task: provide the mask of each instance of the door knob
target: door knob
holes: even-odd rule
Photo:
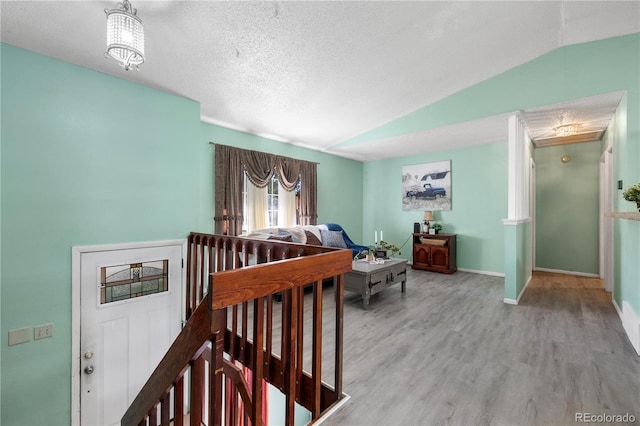
[[[94,367],[91,365],[84,368],[84,372],[88,375],[92,374],[94,371]]]

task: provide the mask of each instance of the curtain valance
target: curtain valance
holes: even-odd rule
[[[316,224],[317,218],[317,167],[316,163],[268,153],[215,144],[215,201],[214,212],[215,232],[230,235],[237,235],[241,233],[243,209],[242,186],[243,172],[246,172],[248,178],[252,184],[259,188],[266,187],[275,172],[281,186],[288,191],[293,191],[298,181],[301,180],[300,205],[300,220],[303,225]]]
[[[237,156],[240,157],[242,165],[249,179],[256,187],[261,188],[267,186],[273,175],[276,174],[281,186],[288,191],[293,191],[300,177],[302,169],[308,167],[309,162],[292,158],[257,151],[232,148],[237,151]]]

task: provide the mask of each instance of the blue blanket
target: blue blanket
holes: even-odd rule
[[[350,238],[346,232],[339,224],[331,223],[325,223],[328,229],[332,231],[342,231],[344,240],[348,248],[352,250],[352,253],[354,257],[362,251],[370,249],[369,247],[361,245],[355,244]]]

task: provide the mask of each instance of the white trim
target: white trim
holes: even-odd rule
[[[615,299],[615,298],[612,297],[612,303],[618,314],[622,322],[622,316],[623,316],[621,308],[618,305]]]
[[[640,356],[640,319],[635,312],[627,302],[623,300],[623,309],[620,308],[615,299],[612,296],[612,303],[618,314],[624,329],[631,344],[634,348],[637,354]]]
[[[512,218],[516,217],[517,193],[517,167],[519,163],[517,159],[518,123],[517,114],[512,114],[508,119],[508,190],[508,217]]]
[[[532,218],[528,217],[530,218],[524,218],[514,219],[508,218],[502,219],[503,224],[506,226],[512,226],[521,224],[525,223],[529,223],[532,222]]]
[[[606,212],[613,210],[614,202],[614,165],[615,158],[613,154],[615,141],[618,139],[618,130],[619,126],[617,118],[619,114],[617,107],[612,121],[609,125],[605,134],[607,141],[607,149],[602,153],[600,169],[600,208],[599,212],[600,216],[599,221],[600,228],[599,251],[599,268],[600,276],[604,281],[606,291],[613,293],[614,289],[614,226],[612,218],[607,216]]]
[[[81,253],[84,253],[78,248],[72,246],[72,311],[71,350],[72,354],[71,359],[71,425],[80,425],[80,360],[78,356],[80,352],[80,319],[81,315],[80,300],[80,277],[81,273],[80,269]]]
[[[330,409],[320,417],[314,421],[307,424],[308,425],[312,424],[314,425],[318,425],[322,423],[326,420],[337,411],[341,408],[349,401],[351,397],[347,394],[343,393],[342,395],[343,397]]]
[[[519,111],[509,115],[508,122],[508,198],[507,215],[509,219],[513,219],[531,215],[530,202],[530,179],[531,139],[528,134],[526,126]]]
[[[172,240],[151,241],[143,242],[134,242],[97,245],[75,246],[72,247],[72,253],[76,251],[79,253],[87,253],[103,251],[123,250],[143,248],[158,247],[181,245],[186,248],[187,239],[176,239]]]
[[[622,324],[625,331],[630,342],[634,348],[637,354],[640,356],[640,319],[634,310],[631,306],[627,301],[623,300],[622,305]]]
[[[558,270],[556,269],[544,268],[537,267],[533,270],[538,271],[554,273],[569,275],[573,275],[578,276],[594,278],[600,278],[599,274],[587,273],[572,271]]]
[[[519,294],[517,298],[518,299],[504,298],[502,303],[514,305],[518,305],[523,294],[526,289],[532,280],[532,274],[530,274],[527,281],[525,285]]]
[[[83,246],[75,246],[71,247],[72,253],[72,325],[71,336],[72,340],[71,345],[71,422],[72,425],[80,425],[80,326],[81,312],[80,299],[81,255],[84,253],[142,248],[173,246],[179,245],[182,246],[182,258],[185,259],[187,252],[187,239],[170,240],[99,245]],[[183,305],[185,300],[186,269],[184,267],[181,274],[182,284],[182,299]],[[185,309],[181,309],[183,316]]]
[[[530,158],[530,178],[529,209],[531,220],[531,267],[536,264],[536,204],[536,184],[537,186],[536,167],[535,160],[532,158]]]
[[[491,271],[478,270],[474,269],[462,268],[457,268],[458,271],[472,273],[491,276],[501,277],[505,278],[505,274],[503,273]]]

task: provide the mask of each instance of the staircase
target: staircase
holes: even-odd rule
[[[191,233],[188,239],[186,324],[156,369],[122,418],[121,425],[182,425],[186,422],[191,425],[266,425],[263,413],[263,385],[265,381],[280,390],[285,396],[285,421],[287,425],[294,425],[295,402],[311,412],[312,422],[333,407],[343,396],[342,390],[343,310],[344,274],[351,269],[351,251],[324,247],[197,233]],[[335,287],[336,307],[330,319],[324,318],[324,324],[331,324],[331,354],[323,360],[323,281],[332,279]],[[312,303],[304,304],[304,287],[312,289]],[[323,365],[331,366],[324,374],[332,380],[323,379]],[[281,296],[282,303],[275,302],[275,295]],[[311,326],[305,328],[305,318]]]

